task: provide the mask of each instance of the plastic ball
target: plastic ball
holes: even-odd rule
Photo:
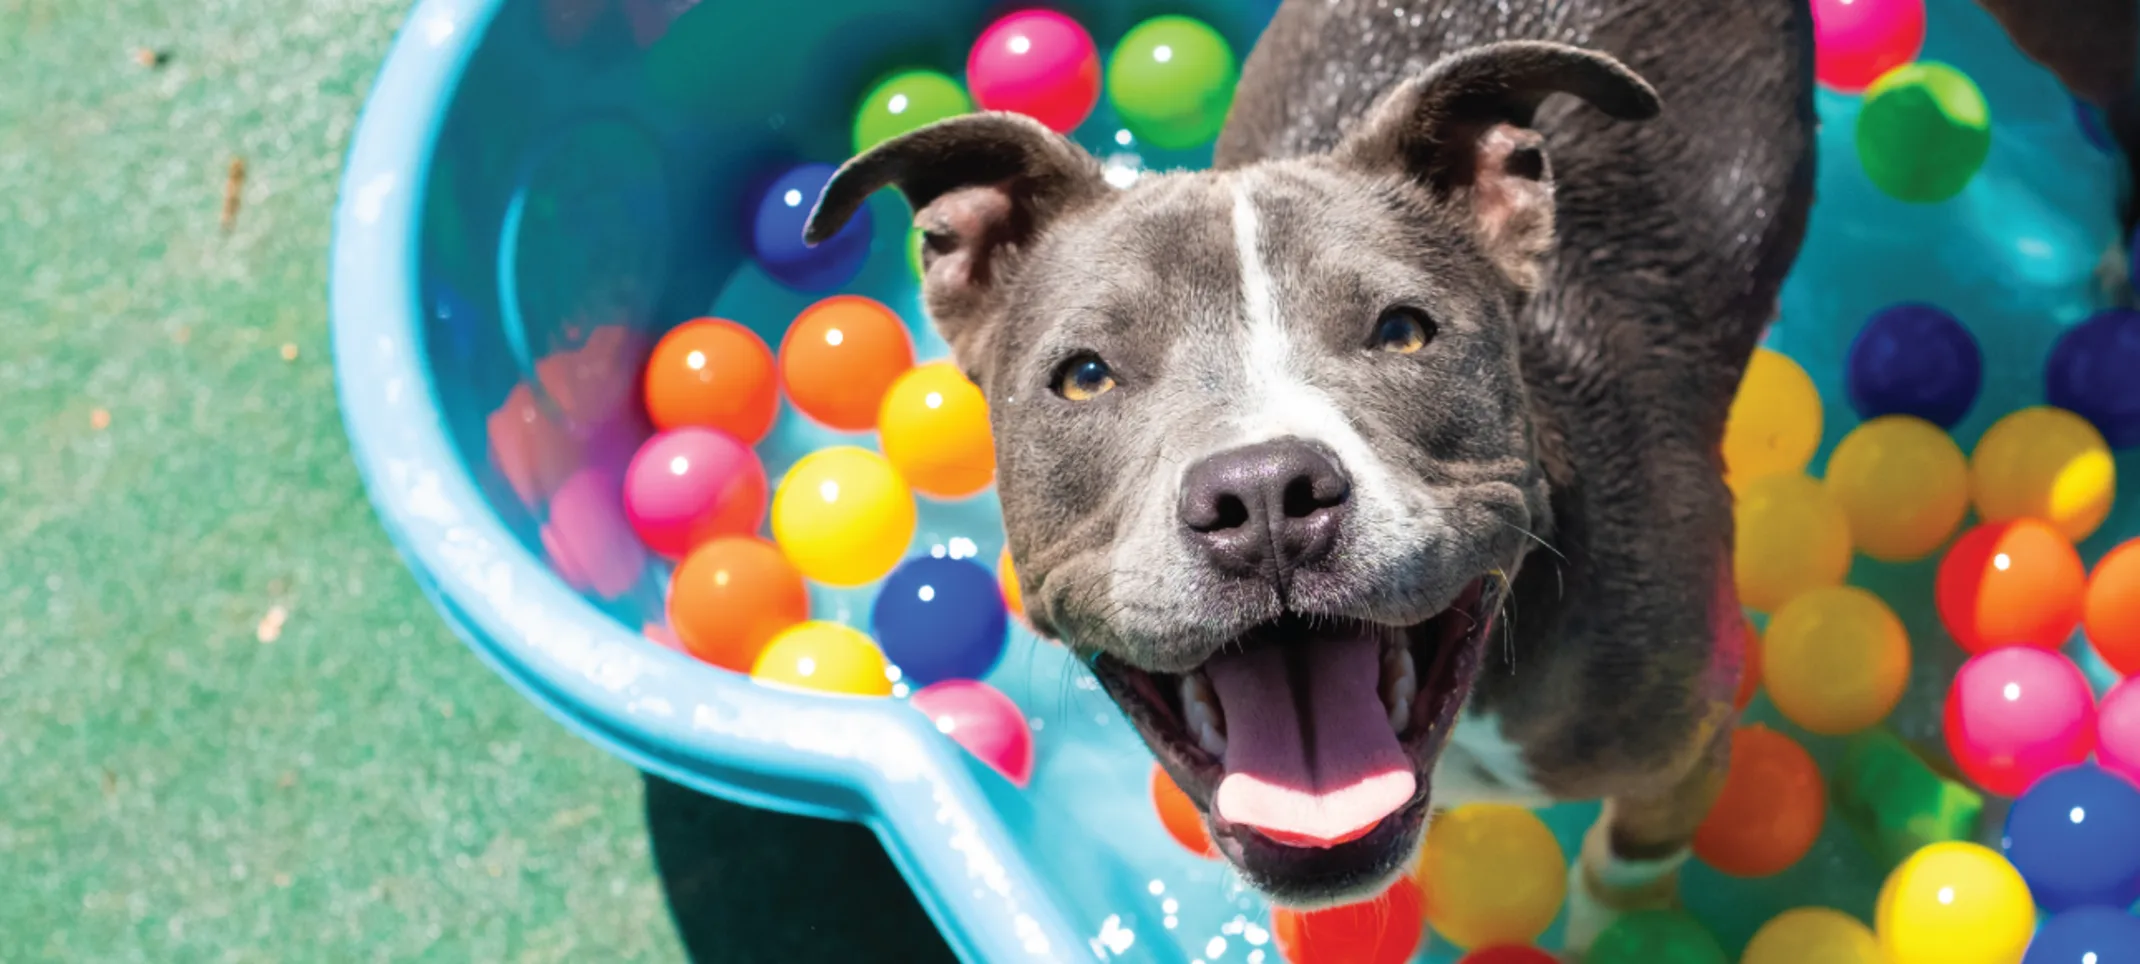
[[[2064,645],[2082,616],[2086,574],[2079,556],[2064,536],[2043,522],[2024,520],[1980,525],[1966,532],[1948,551],[1938,570],[1934,599],[1943,624],[1962,650],[1978,653],[2003,645],[2024,645],[2053,650]]]
[[[1504,804],[1472,804],[1454,807],[1431,820],[1418,863],[1417,878],[1426,897],[1426,920],[1459,948],[1528,943],[1545,930],[1558,914],[1566,895],[1568,862],[1551,830],[1528,808]]]
[[[984,567],[968,559],[917,557],[900,564],[881,587],[871,610],[871,628],[889,660],[915,685],[927,685],[950,679],[978,679],[992,669],[1004,651],[1008,620],[994,576]]]
[[[2097,761],[2103,768],[2140,784],[2140,677],[2131,677],[2113,687],[2104,695],[2097,709],[2098,744]]]
[[[2059,408],[2035,407],[2014,412],[1996,422],[1979,441],[1971,461],[1972,495],[1978,514],[1988,522],[2032,517],[2051,523],[2070,540],[2079,542],[2095,531],[2108,515],[2116,492],[2116,471],[2111,451],[2101,433],[2079,416]]]
[[[1867,88],[1855,131],[1857,153],[1867,177],[1885,194],[1905,202],[1934,203],[1955,196],[1969,183],[1988,157],[1991,141],[1989,107],[1979,88],[1965,73],[1943,63],[1918,61],[1887,72]]]
[[[857,295],[836,295],[813,304],[798,315],[785,333],[778,360],[782,384],[791,402],[808,417],[828,427],[853,433],[874,428],[887,390],[914,362],[911,337],[897,314],[879,302]]]
[[[646,564],[646,549],[635,536],[621,503],[621,488],[613,473],[589,466],[574,473],[554,493],[548,509],[549,518],[538,531],[546,558],[559,577],[575,589],[603,599],[618,599],[636,586]]]
[[[1824,483],[1849,519],[1851,534],[1857,549],[1873,559],[1889,562],[1908,562],[1926,557],[1943,545],[1967,515],[1970,504],[1968,460],[1944,429],[1913,416],[1884,416],[1864,423],[1845,436],[1828,460]]]
[[[907,265],[916,282],[926,281],[926,270],[923,247],[925,243],[926,232],[917,225],[909,230],[905,247]]]
[[[1215,858],[1219,856],[1213,845],[1203,818],[1194,804],[1165,771],[1156,762],[1152,768],[1149,786],[1154,809],[1164,829],[1172,839],[1190,853],[1207,858]]]
[[[1820,771],[1810,755],[1792,738],[1758,724],[1740,728],[1734,735],[1730,765],[1723,788],[1708,815],[1698,827],[1692,844],[1695,855],[1718,872],[1737,877],[1762,877],[1776,874],[1798,862],[1818,839],[1825,818],[1826,790]]]
[[[2140,674],[2140,538],[2120,544],[2098,561],[2087,582],[2083,599],[2082,620],[2085,634],[2100,657],[2122,676]]]
[[[727,434],[711,429],[688,427],[657,434],[642,446],[626,468],[623,496],[625,510],[632,527],[649,549],[670,560],[679,560],[700,544],[721,536],[754,534],[765,516],[767,481],[762,466],[750,448]]]
[[[1748,619],[1745,623],[1743,639],[1745,643],[1740,682],[1734,698],[1734,707],[1742,712],[1749,706],[1762,684],[1762,668],[1765,646],[1760,633]]]
[[[1798,363],[1779,352],[1764,347],[1755,349],[1728,412],[1723,445],[1726,480],[1735,491],[1763,476],[1803,471],[1819,445],[1822,432],[1822,406],[1813,381]]]
[[[1748,943],[1740,959],[1740,964],[1886,964],[1875,935],[1869,927],[1850,915],[1826,907],[1803,907],[1784,912],[1763,925]]]
[[[987,403],[980,390],[951,363],[940,361],[917,366],[900,375],[884,394],[876,421],[884,454],[918,493],[939,498],[965,498],[985,488],[994,480],[995,458]]]
[[[1982,351],[1974,336],[1956,317],[1937,307],[1920,303],[1902,303],[1877,311],[1859,330],[1850,344],[1845,374],[1847,394],[1855,411],[1866,420],[1888,415],[1912,415],[1950,430],[1966,416],[1980,392],[1983,374]]]
[[[1907,683],[1911,662],[1909,640],[1899,617],[1877,596],[1853,585],[1812,590],[1792,600],[1773,615],[1765,638],[1763,675],[1771,701],[1789,720],[1813,733],[1833,736],[1848,735],[1881,722],[1898,702]]]
[[[705,662],[739,672],[748,672],[769,641],[780,632],[809,618],[809,597],[803,578],[773,544],[754,537],[734,536],[711,540],[693,550],[671,576],[666,617],[685,650]]]
[[[1876,900],[1875,930],[1889,964],[2019,964],[2034,930],[2035,910],[2026,883],[2014,868],[1993,851],[1971,842],[1938,842],[1920,849],[1891,872]]]
[[[1132,28],[1115,47],[1107,69],[1107,95],[1128,130],[1139,140],[1157,148],[1173,150],[1192,148],[1214,140],[1226,118],[1238,76],[1238,63],[1227,41],[1212,27],[1188,17],[1169,15],[1149,19]]]
[[[2049,773],[2022,795],[2008,812],[2000,847],[2023,877],[2038,904],[2051,914],[2090,904],[2126,908],[2140,900],[2140,788],[2125,777],[2085,764]]]
[[[1770,613],[1805,591],[1842,584],[1852,561],[1852,539],[1847,514],[1820,483],[1797,472],[1765,476],[1744,485],[1737,493],[1735,509],[1736,531],[1733,560],[1734,574],[1742,603],[1756,610]]]
[[[1271,932],[1280,953],[1289,964],[1404,964],[1412,959],[1425,938],[1421,920],[1422,896],[1417,885],[1407,878],[1400,878],[1378,898],[1349,905],[1305,912],[1273,908]]]
[[[720,430],[744,443],[754,445],[765,437],[776,417],[778,388],[773,355],[762,339],[742,325],[723,319],[699,318],[672,329],[655,346],[646,365],[643,393],[648,416],[656,430],[693,426]]]
[[[852,126],[852,145],[854,153],[859,154],[882,142],[935,122],[973,111],[973,103],[956,80],[939,72],[928,70],[907,70],[890,75],[873,86],[857,110]]]
[[[2076,413],[2094,425],[2113,449],[2140,448],[2140,380],[2132,376],[2140,370],[2140,310],[2114,309],[2099,313],[2063,333],[2050,352],[2046,367],[2046,399],[2050,404]]]
[[[910,492],[889,463],[875,453],[854,447],[838,446],[818,450],[798,461],[783,478],[772,502],[771,523],[774,540],[804,576],[833,586],[859,586],[883,577],[901,559],[917,527],[917,512]]]
[[[844,286],[859,274],[868,256],[872,233],[871,216],[867,207],[858,208],[851,220],[830,238],[813,247],[804,243],[803,231],[818,196],[836,169],[828,164],[811,163],[792,168],[770,181],[753,205],[748,248],[756,263],[773,279],[790,288],[806,292],[828,291]]]
[[[985,683],[973,680],[946,680],[919,689],[911,698],[912,705],[926,715],[941,732],[1017,786],[1025,787],[1031,778],[1034,761],[1034,744],[1031,730],[1018,706],[1006,695]]]
[[[882,655],[865,634],[844,625],[823,621],[808,621],[786,629],[773,638],[755,661],[750,674],[758,681],[802,689],[857,696],[887,697],[891,692],[891,682]]]
[[[973,46],[967,62],[967,85],[981,109],[1020,112],[1061,133],[1068,133],[1084,121],[1099,100],[1102,67],[1092,37],[1070,17],[1053,11],[1031,10],[1009,14],[987,27]]]
[[[2088,907],[2076,909],[2057,915],[2044,924],[2030,944],[2022,964],[2140,964],[2140,917],[2122,909],[2109,907]]]
[[[1597,936],[1583,959],[1584,964],[1728,964],[1728,958],[1713,936],[1689,915],[1678,911],[1643,910],[1623,914]]]
[[[1882,75],[1917,58],[1926,34],[1926,17],[1923,0],[1814,0],[1812,6],[1815,34],[1815,77],[1822,85],[1848,94],[1863,91]]]
[[[1973,656],[1957,671],[1944,708],[1944,731],[1948,748],[1964,775],[1988,792],[2007,797],[2018,797],[2048,772],[2084,761],[2096,745],[2094,697],[2082,672],[2063,655],[2029,647],[2009,646]]]
[[[997,576],[1005,607],[1008,613],[1022,622],[1025,618],[1023,597],[1016,570],[1008,546],[999,555],[997,570]]]
[[[1559,964],[1559,959],[1543,950],[1528,945],[1503,945],[1472,951],[1461,958],[1457,964]]]

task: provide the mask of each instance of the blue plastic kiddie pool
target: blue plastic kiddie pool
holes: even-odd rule
[[[985,680],[1015,701],[1035,739],[1032,778],[1022,789],[976,761],[903,699],[830,696],[759,684],[659,643],[670,565],[634,542],[622,512],[584,478],[618,474],[650,431],[638,407],[640,367],[662,333],[693,317],[734,318],[773,345],[824,284],[748,251],[754,203],[783,171],[846,158],[855,106],[878,77],[922,67],[959,78],[977,33],[1011,8],[980,0],[760,2],[736,0],[420,0],[408,17],[358,126],[336,214],[331,305],[339,389],[356,456],[383,523],[435,605],[482,659],[565,725],[638,767],[708,793],[788,812],[861,821],[874,828],[953,947],[967,960],[1281,961],[1267,906],[1219,865],[1179,846],[1152,812],[1149,753],[1087,673],[1063,650],[1018,629]],[[2098,267],[2114,239],[2119,164],[2053,77],[2018,54],[1993,21],[1965,0],[1930,0],[1921,60],[1953,64],[1983,92],[1992,133],[1988,159],[1957,195],[1934,203],[1898,201],[1868,179],[1854,143],[1863,96],[1821,91],[1819,206],[1769,345],[1811,374],[1823,414],[1812,472],[1867,415],[1894,410],[1877,377],[1850,378],[1854,336],[1884,308],[1921,303],[1959,319],[1979,350],[1981,384],[1947,426],[1965,453],[2004,415],[2046,401],[2046,361],[2064,333],[2109,307]],[[1733,956],[1765,921],[1796,905],[1827,904],[1869,921],[1885,869],[1832,811],[1816,845],[1784,873],[1749,881],[1695,863],[1685,872],[1687,908]],[[1965,654],[1950,641],[1932,602],[1939,554],[1901,565],[1857,559],[1850,581],[1878,592],[1903,620],[1915,655],[1909,689],[1885,727],[1907,744],[1937,748],[1941,700]],[[897,310],[924,361],[945,353],[924,323],[908,261],[908,210],[888,191],[873,199],[860,273],[831,284]],[[1270,16],[1275,0],[1077,0],[1049,5],[1083,24],[1104,56],[1140,20],[1175,13],[1208,23],[1242,57]],[[1004,541],[992,494],[959,500],[923,499],[909,556],[995,561]],[[1126,181],[1142,170],[1205,164],[1210,148],[1145,149],[1104,99],[1074,135]],[[801,456],[829,444],[874,445],[872,435],[826,429],[785,404],[757,452],[774,484]],[[2078,549],[2088,565],[2140,531],[2140,460],[2119,453],[2120,499]],[[876,588],[811,585],[811,614],[867,630]],[[1762,697],[1750,714],[1800,741],[1827,772],[1844,765],[1847,741],[1806,733]],[[1574,804],[1542,813],[1569,856],[1597,807]],[[1881,323],[1904,356],[1937,339],[1910,317]],[[2068,649],[2099,690],[2117,678],[2077,633]],[[1454,962],[1461,951],[1436,936],[1419,959]],[[2093,341],[2113,356],[2131,335],[2112,332]],[[1987,817],[1975,836],[1997,846],[1998,825]],[[1906,363],[1872,373],[1920,379]]]

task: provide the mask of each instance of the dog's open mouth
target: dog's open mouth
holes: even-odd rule
[[[1184,789],[1213,816],[1214,828],[1241,847],[1263,851],[1331,851],[1371,836],[1392,823],[1414,820],[1424,811],[1430,767],[1475,677],[1490,621],[1477,579],[1443,612],[1415,626],[1394,626],[1294,613],[1255,627],[1194,671],[1178,675],[1143,671],[1106,655],[1095,661],[1096,672],[1154,749],[1184,778]]]

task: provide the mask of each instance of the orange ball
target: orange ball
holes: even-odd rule
[[[1192,853],[1209,858],[1216,858],[1218,854],[1211,841],[1202,817],[1194,804],[1163,769],[1155,763],[1152,769],[1150,792],[1154,806],[1163,827],[1176,842]]]
[[[1005,547],[999,556],[998,569],[998,582],[1009,614],[1021,621],[1025,619],[1023,598],[1016,571],[1009,549]]]
[[[2140,538],[2120,544],[2099,561],[2086,586],[2083,611],[2083,624],[2087,636],[2103,660],[2120,674],[2128,676],[2140,674]]]
[[[2061,648],[2081,620],[2086,576],[2081,559],[2066,536],[2049,524],[2031,519],[1980,524],[1958,539],[1941,562],[1937,575],[1936,602],[1943,624],[1961,648],[1973,654],[2004,645],[2027,645],[2054,650]]]
[[[1291,964],[1404,964],[1413,958],[1424,938],[1423,897],[1418,884],[1408,877],[1400,877],[1387,891],[1372,900],[1319,910],[1302,912],[1279,908],[1272,909],[1272,934],[1281,956]]]
[[[723,319],[701,317],[674,328],[657,343],[646,365],[644,395],[648,415],[657,431],[692,425],[718,429],[748,444],[756,444],[769,432],[777,413],[777,383],[773,355],[762,339],[739,323]]]
[[[766,644],[780,632],[809,618],[809,599],[803,578],[774,545],[756,537],[734,536],[710,540],[693,550],[673,574],[667,606],[669,623],[686,651],[704,661],[734,671],[748,673]]]
[[[1694,854],[1719,872],[1738,877],[1763,877],[1779,873],[1799,861],[1810,849],[1821,832],[1825,814],[1825,786],[1817,765],[1799,743],[1760,724],[1741,728],[1733,736],[1732,755],[1728,774],[1718,799],[1694,835]]]
[[[889,388],[914,362],[911,339],[899,316],[883,304],[859,295],[835,295],[806,308],[789,327],[779,353],[780,378],[791,402],[805,415],[829,427],[844,431],[866,431],[875,427],[879,409]]]
[[[1736,709],[1743,711],[1749,706],[1762,682],[1763,643],[1760,633],[1748,619],[1744,628],[1745,643],[1740,684],[1734,700]]]

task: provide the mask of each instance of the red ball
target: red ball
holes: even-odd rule
[[[1423,898],[1418,886],[1409,876],[1400,878],[1382,896],[1358,903],[1306,912],[1277,908],[1272,911],[1272,934],[1282,957],[1291,964],[1404,964],[1412,959],[1424,937]]]
[[[2046,522],[2024,519],[1976,526],[1956,541],[1942,561],[1937,575],[1936,602],[1943,624],[1961,648],[1975,654],[2006,645],[2024,645],[2053,650],[2063,646],[2081,620],[2087,572],[2069,540]]]
[[[1544,951],[1530,946],[1505,945],[1473,951],[1460,960],[1458,964],[1558,964],[1558,959]]]
[[[1098,101],[1101,83],[1101,61],[1091,36],[1071,18],[1053,11],[1029,10],[1006,15],[985,29],[970,52],[967,67],[967,85],[980,109],[1022,112],[1057,132],[1068,133],[1085,120]]]
[[[1886,72],[1915,60],[1922,49],[1926,30],[1925,0],[1813,0],[1811,6],[1815,26],[1816,78],[1822,85],[1847,93],[1860,93]]]

